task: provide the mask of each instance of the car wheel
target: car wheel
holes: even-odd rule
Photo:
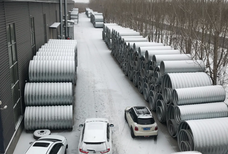
[[[126,114],[126,110],[124,116],[126,123],[127,121]]]
[[[66,146],[66,149],[68,149],[68,143]]]
[[[131,137],[134,138],[135,138],[134,132],[132,126],[131,128]]]
[[[154,136],[154,140],[157,141],[157,136]]]

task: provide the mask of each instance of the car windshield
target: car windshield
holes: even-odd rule
[[[49,145],[49,143],[43,143],[40,142],[36,143],[32,146],[35,147],[48,147]]]
[[[153,124],[154,123],[154,119],[152,118],[138,118],[138,124],[144,125]]]
[[[41,140],[54,142],[60,141],[62,140],[57,139],[45,138],[43,139],[39,139],[39,142]]]

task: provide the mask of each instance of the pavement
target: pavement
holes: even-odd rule
[[[79,18],[79,23],[74,26],[75,39],[78,43],[78,58],[77,79],[77,83],[75,87],[74,118],[73,130],[51,130],[53,134],[57,134],[65,136],[67,138],[69,146],[67,154],[78,154],[78,144],[81,131],[78,125],[84,122],[86,118],[99,117],[108,118],[110,122],[114,124],[113,133],[113,154],[169,154],[178,151],[177,141],[170,136],[165,125],[158,122],[159,134],[156,142],[153,138],[143,138],[131,139],[130,130],[124,119],[124,110],[127,106],[140,105],[144,105],[148,106],[148,103],[144,101],[143,97],[123,73],[118,64],[112,56],[110,51],[106,46],[102,39],[102,28],[94,28],[89,19],[83,12]],[[24,154],[30,145],[30,143],[36,141],[33,137],[33,132],[28,132],[24,130],[23,131],[13,154]]]

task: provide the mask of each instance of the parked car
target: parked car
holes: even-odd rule
[[[67,139],[63,136],[57,135],[50,135],[48,136],[42,137],[37,140],[31,144],[31,145],[27,151],[26,154],[66,154],[66,150],[68,147]]]
[[[80,154],[112,154],[112,134],[111,127],[115,126],[113,124],[109,124],[109,122],[107,119],[103,118],[88,118],[90,119],[86,119],[84,124],[81,124],[78,126],[83,127],[81,134],[78,147],[79,153]]]
[[[124,116],[126,121],[130,127],[131,133],[132,138],[135,138],[137,136],[148,137],[153,136],[156,140],[157,138],[158,132],[158,128],[157,124],[154,119],[152,114],[148,107],[144,106],[134,106],[132,107],[127,107],[125,110]]]

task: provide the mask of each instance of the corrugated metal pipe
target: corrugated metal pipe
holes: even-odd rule
[[[152,59],[154,67],[159,66],[161,65],[159,64],[163,61],[170,61],[185,60],[192,60],[192,58],[190,54],[167,54],[165,55],[153,55]]]
[[[225,118],[201,119],[199,120],[190,120],[181,122],[181,123],[178,129],[178,133],[177,140],[180,151],[191,151],[193,150],[201,152],[204,154],[227,154],[228,152],[228,123],[228,119],[227,117]]]
[[[193,104],[215,102],[222,102],[225,100],[226,96],[226,92],[224,88],[220,85],[214,85],[210,86],[194,87],[188,88],[174,89],[172,93],[173,103],[176,105],[184,105]]]
[[[73,86],[71,82],[65,83],[57,82],[59,83],[26,83],[25,86],[24,97],[24,101],[26,106],[37,106],[56,105],[71,105],[73,102]]]
[[[29,81],[41,81],[39,82],[45,81],[45,82],[49,81],[53,82],[54,81],[58,81],[63,82],[61,81],[67,82],[69,81],[75,83],[76,81],[75,76],[76,78],[75,67],[75,62],[71,61],[37,61],[31,60],[29,63]]]
[[[179,125],[182,121],[198,119],[205,119],[223,117],[227,117],[228,115],[228,110],[227,105],[223,102],[216,102],[212,103],[198,104],[191,105],[175,106],[174,113],[174,118],[176,122],[177,125]]]
[[[162,76],[167,73],[174,73],[191,72],[204,72],[205,70],[205,65],[203,61],[201,60],[183,60],[181,61],[162,61],[160,64],[160,72]]]
[[[30,106],[25,108],[24,119],[24,126],[25,130],[47,129],[72,129],[73,123],[73,109],[72,105],[68,105],[66,106]]]
[[[195,151],[183,151],[185,152],[180,152],[170,153],[173,154],[203,154],[201,152]]]

